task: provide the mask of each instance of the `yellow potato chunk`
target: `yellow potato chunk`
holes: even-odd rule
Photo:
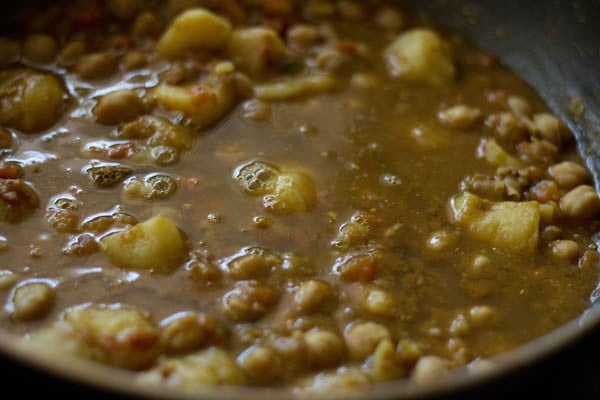
[[[423,28],[416,28],[400,34],[385,50],[384,56],[390,75],[406,81],[421,82],[437,86],[450,83],[454,80],[456,71],[448,45],[433,31]]]
[[[262,27],[252,27],[250,28],[238,29],[233,32],[226,51],[227,56],[243,71],[252,76],[261,76],[272,67],[276,67],[282,60],[285,56],[286,49],[284,44],[280,37],[273,29]]]
[[[315,206],[317,200],[316,195],[315,187],[311,178],[305,174],[300,172],[285,172],[278,175],[273,194],[264,196],[263,200],[263,204],[265,208],[273,212],[285,214],[295,212],[307,211]]]
[[[233,107],[235,100],[235,89],[233,81],[233,76],[230,74],[216,74],[211,76],[203,82],[185,86],[177,86],[166,84],[161,84],[155,89],[154,94],[159,103],[166,109],[180,112],[194,124],[203,126],[214,124],[228,112]]]
[[[65,315],[65,321],[71,324],[87,344],[98,351],[100,355],[99,361],[116,366],[129,369],[137,369],[149,365],[158,355],[160,351],[159,342],[160,331],[154,322],[138,310],[122,308],[102,307],[92,307],[73,310]]]
[[[81,358],[100,362],[122,368],[135,370],[149,366],[159,354],[161,349],[160,345],[159,330],[155,323],[138,310],[103,306],[76,309],[67,313],[61,320],[32,334],[29,339],[34,346],[53,353]]]
[[[537,248],[539,235],[538,231],[540,220],[539,204],[533,201],[523,202],[514,202],[508,201],[494,203],[469,193],[451,199],[451,207],[455,223],[466,231],[472,237],[499,249],[503,252],[520,255],[532,255]]]
[[[232,29],[230,23],[225,19],[212,13],[206,9],[200,8],[195,8],[183,12],[175,18],[159,40],[156,46],[157,53],[162,57],[171,59],[185,55],[188,51],[213,51],[221,49],[226,45],[230,38]]]
[[[207,385],[216,385],[221,384],[236,385],[240,385],[244,384],[245,380],[243,372],[236,362],[234,358],[222,349],[213,347],[199,353],[176,359],[167,359],[162,362],[155,368],[140,376],[140,380],[144,383],[157,385],[161,384],[189,391],[200,390]]]
[[[93,348],[93,346],[85,341],[81,333],[76,330],[74,326],[67,322],[63,321],[59,321],[49,326],[41,329],[33,333],[28,339],[31,344],[43,351],[51,352],[62,357],[66,355],[95,361],[101,361],[102,356],[101,352]]]
[[[182,236],[177,227],[170,219],[162,216],[156,216],[127,230],[104,237],[100,242],[102,249],[111,262],[122,268],[141,269],[149,269],[160,272],[166,272],[178,266],[185,256],[185,247]]]
[[[518,159],[510,154],[497,143],[495,139],[483,139],[478,149],[478,155],[483,158],[495,167],[501,167],[520,168],[525,165]]]
[[[59,81],[51,74],[35,72],[31,70],[19,69],[0,72],[0,99],[2,99],[2,107],[0,107],[0,124],[13,127],[27,133],[37,132],[48,128],[60,119],[65,98],[65,93]]]

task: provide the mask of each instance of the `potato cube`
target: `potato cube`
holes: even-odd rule
[[[235,100],[236,94],[232,76],[229,74],[216,74],[211,76],[203,82],[185,86],[177,86],[166,84],[161,84],[155,89],[154,94],[159,103],[166,109],[180,112],[194,124],[203,126],[214,124],[228,112],[233,106]]]
[[[264,74],[272,67],[276,67],[282,60],[285,56],[285,46],[279,36],[273,29],[262,27],[252,27],[250,28],[238,29],[233,32],[231,39],[227,48],[227,56],[243,71],[252,76],[260,76]]]
[[[226,45],[230,38],[232,29],[230,23],[225,19],[203,8],[195,8],[185,11],[177,16],[159,40],[156,46],[157,53],[162,57],[171,59],[185,55],[189,51],[199,50],[200,51],[213,51],[221,49]]]
[[[234,358],[225,351],[219,348],[213,347],[199,353],[176,359],[174,358],[164,360],[155,368],[141,375],[140,378],[141,382],[148,384],[171,386],[186,390],[203,390],[206,385],[240,385],[244,383],[245,379],[243,372],[236,362]]]
[[[493,139],[485,138],[487,139],[482,139],[478,149],[478,156],[485,159],[487,161],[492,165],[496,167],[501,167],[520,168],[525,165],[518,159],[510,154]]]
[[[455,68],[448,45],[434,32],[428,29],[416,28],[405,32],[398,36],[386,49],[384,55],[390,75],[406,81],[421,82],[437,86],[452,82],[455,77]]]
[[[122,268],[141,269],[150,269],[160,272],[166,272],[175,268],[185,259],[185,247],[182,236],[177,227],[170,219],[162,216],[156,216],[127,230],[106,236],[100,242],[102,249],[111,262]]]
[[[83,339],[86,343],[98,352],[99,361],[116,366],[129,369],[137,369],[147,366],[153,362],[160,352],[159,340],[160,332],[155,323],[145,315],[136,309],[109,307],[91,307],[78,309],[68,312],[65,316],[65,321],[71,324],[75,330]]]
[[[494,203],[469,193],[451,199],[451,207],[455,223],[466,231],[472,237],[508,253],[522,255],[530,255],[534,253],[538,244],[540,216],[539,204],[533,201],[523,202],[516,202],[508,201]]]

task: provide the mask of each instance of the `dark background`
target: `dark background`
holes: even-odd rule
[[[399,1],[426,11],[438,21],[461,32],[482,48],[500,56],[501,61],[534,86],[542,95],[548,104],[569,126],[577,136],[581,152],[596,177],[596,187],[600,186],[600,50],[600,0],[565,1],[561,0],[441,0],[419,1]],[[488,400],[530,397],[537,399],[600,399],[600,326],[579,340],[526,367],[480,386],[456,392],[444,398]],[[23,366],[11,360],[0,358],[0,376],[5,391],[16,389],[20,397],[27,398],[41,393],[45,396],[75,397],[89,399],[124,399],[119,396],[80,386]],[[587,107],[583,116],[575,116],[569,112],[568,105],[573,96],[581,97]]]

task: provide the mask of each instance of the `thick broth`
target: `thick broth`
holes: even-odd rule
[[[183,12],[181,2],[151,3],[131,1],[79,2],[74,6],[50,6],[47,13],[23,14],[20,25],[3,40],[2,127],[13,139],[3,150],[2,180],[21,179],[36,190],[39,207],[3,210],[1,264],[4,308],[0,317],[1,328],[33,342],[51,343],[59,352],[67,339],[80,344],[75,354],[140,372],[140,379],[194,389],[206,383],[297,387],[324,391],[352,385],[408,377],[425,382],[442,369],[458,367],[518,346],[560,326],[587,308],[598,277],[596,248],[590,237],[598,229],[598,196],[586,189],[585,199],[570,192],[590,184],[590,177],[572,165],[581,163],[566,128],[553,117],[533,90],[490,57],[453,34],[380,2],[309,2],[295,8],[287,1],[229,1],[212,3],[212,10],[239,28],[245,25],[264,25],[286,48],[280,57],[271,39],[244,42],[243,49],[259,45],[259,72],[220,45],[208,51],[195,44],[175,55],[154,48],[168,35],[173,17]],[[450,49],[455,72],[446,83],[391,76],[387,48],[398,36],[425,25]],[[105,238],[129,230],[159,214],[178,227],[185,248],[156,268],[114,260]],[[159,84],[183,87],[214,75],[234,86],[235,100],[210,122],[195,120],[198,112],[175,106],[155,91]],[[25,81],[33,79],[34,71],[49,71],[65,89],[58,112],[33,130],[17,115],[35,113],[14,92],[13,74],[23,73]],[[535,223],[533,247],[523,251],[502,242],[502,228],[474,228],[492,207],[496,205],[532,204]],[[145,115],[163,117],[194,135],[190,146],[158,150],[143,136],[123,137],[127,125]],[[265,85],[284,77],[284,87],[297,76],[325,76],[335,82],[288,95],[265,94]],[[106,112],[98,105],[104,95],[131,88],[135,97]],[[90,74],[82,64],[86,54],[107,50],[117,65],[96,66]],[[471,210],[453,211],[451,202],[466,191],[476,196]],[[35,46],[29,34],[46,33],[57,50],[45,59],[48,44]],[[292,195],[269,186],[290,171]],[[499,160],[489,154],[490,137],[510,155]],[[256,165],[264,169],[240,185],[240,171]],[[66,47],[79,39],[85,48],[68,61]],[[454,120],[443,113],[456,105],[467,105]],[[161,186],[143,192],[156,173],[162,174]],[[206,372],[215,364],[227,365],[221,377]],[[99,165],[107,168],[100,179],[88,170]],[[574,185],[557,165],[566,160]],[[22,177],[15,177],[8,166],[18,164]],[[116,322],[120,310],[137,310]],[[9,204],[10,189],[3,188],[4,204]],[[10,46],[22,48],[11,60]],[[264,193],[248,185],[266,184]],[[129,259],[138,257],[135,241]]]

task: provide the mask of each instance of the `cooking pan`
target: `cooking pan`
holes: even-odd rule
[[[580,153],[594,175],[596,188],[600,189],[600,69],[600,0],[575,1],[469,0],[432,0],[426,1],[399,1],[403,7],[412,8],[464,35],[479,47],[498,56],[502,62],[534,87],[550,107],[574,132]],[[566,396],[570,398],[598,398],[600,394],[600,367],[597,362],[600,354],[600,286],[591,297],[591,305],[587,311],[562,327],[527,344],[493,358],[493,367],[480,370],[455,370],[448,379],[426,387],[417,387],[407,381],[384,383],[347,396],[363,399],[398,399],[427,397],[478,398],[490,399],[534,393],[536,398]],[[131,397],[144,398],[187,398],[180,393],[162,391],[133,384],[131,377],[103,366],[77,361],[60,362],[32,352],[10,335],[0,331],[0,371],[6,391],[12,382],[21,395],[36,394],[41,390],[45,395],[72,395],[90,399]],[[243,389],[219,390],[208,390],[202,399],[286,399],[292,396],[288,393],[275,390]],[[19,5],[3,3],[2,19],[9,19]]]

